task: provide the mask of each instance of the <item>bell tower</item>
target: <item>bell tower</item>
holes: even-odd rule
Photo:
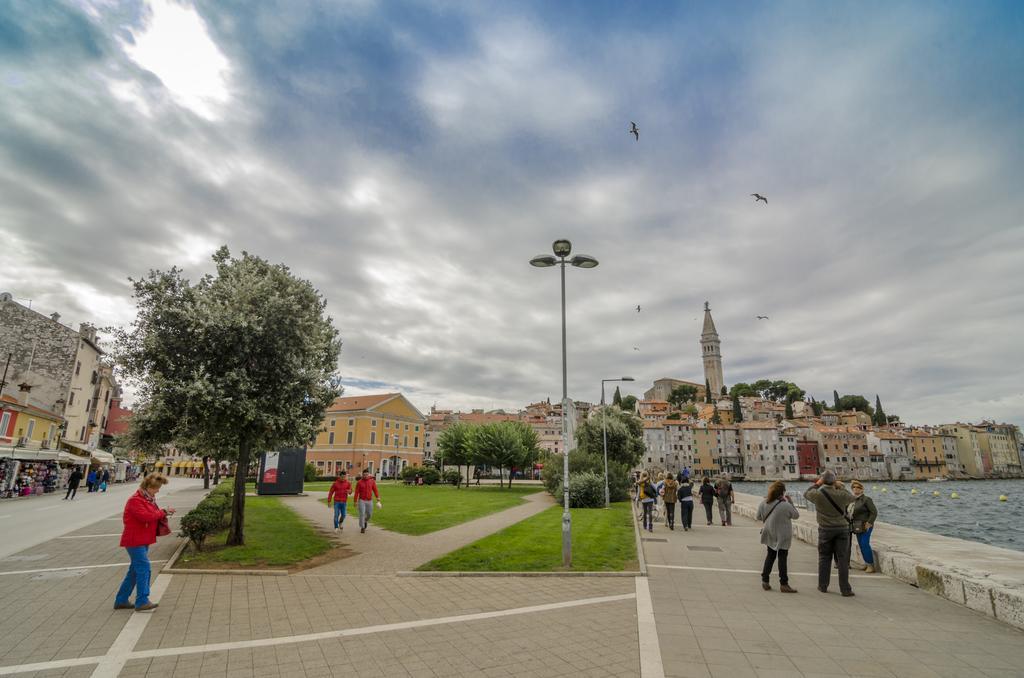
[[[701,345],[705,379],[712,391],[712,396],[716,397],[720,395],[724,382],[720,346],[721,342],[712,318],[709,304],[706,300],[704,307],[704,315],[702,332],[700,341]]]

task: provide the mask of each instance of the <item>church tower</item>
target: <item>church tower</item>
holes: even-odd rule
[[[705,301],[703,327],[701,337],[702,356],[706,383],[710,384],[713,396],[719,396],[724,383],[720,345],[720,340],[711,315],[709,303]]]

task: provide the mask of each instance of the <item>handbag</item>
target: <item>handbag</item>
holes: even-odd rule
[[[166,514],[158,520],[157,525],[157,529],[156,533],[157,537],[165,536],[170,534],[171,530],[169,526],[169,522]]]

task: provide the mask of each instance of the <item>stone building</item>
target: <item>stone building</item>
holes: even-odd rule
[[[701,345],[705,379],[711,390],[713,395],[717,396],[721,394],[724,382],[721,351],[720,346],[721,342],[712,318],[709,304],[705,301],[703,327],[700,341]]]

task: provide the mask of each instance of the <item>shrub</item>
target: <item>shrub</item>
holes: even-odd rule
[[[418,472],[420,474],[423,470],[423,468],[419,466],[407,466],[400,471],[400,475],[403,480],[410,480],[414,478]]]
[[[604,480],[603,476],[591,472],[571,473],[569,489],[570,501],[570,508],[604,508]],[[560,495],[564,490],[560,488]]]
[[[307,482],[312,482],[316,480],[318,475],[317,467],[312,463],[306,462],[304,469],[304,480]]]
[[[197,550],[201,550],[207,536],[227,526],[231,501],[231,488],[229,484],[218,486],[192,510],[181,518],[181,535],[189,539]]]
[[[421,472],[425,484],[432,485],[441,481],[441,473],[436,468],[430,467],[425,467]]]
[[[603,506],[604,468],[603,455],[592,454],[579,450],[574,450],[569,457],[571,478],[579,473],[592,473],[601,479]],[[612,502],[629,500],[628,492],[631,484],[629,470],[625,463],[609,460],[608,468],[609,480],[609,495]],[[541,476],[545,489],[559,500],[562,495],[562,458],[552,455],[545,460]],[[572,482],[570,482],[570,491],[572,494]]]
[[[462,474],[457,469],[451,468],[445,470],[442,476],[444,483],[458,486],[462,480]]]

